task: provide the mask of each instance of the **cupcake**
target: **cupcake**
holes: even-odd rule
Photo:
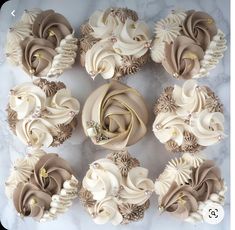
[[[17,159],[12,166],[10,175],[5,184],[6,195],[12,200],[15,208],[20,217],[31,217],[39,221],[47,221],[56,219],[58,215],[66,212],[72,204],[73,200],[78,197],[78,193],[80,185],[78,181],[74,175],[73,171],[67,162],[56,154],[51,153],[47,154],[41,150],[34,150],[32,153],[28,154],[22,159]]]
[[[97,160],[91,164],[83,180],[81,189],[79,193],[80,200],[91,216],[96,224],[112,223],[113,225],[126,224],[135,221],[141,220],[144,216],[144,212],[149,206],[149,199],[154,189],[154,184],[148,177],[148,170],[141,167],[139,161],[135,158],[131,157],[127,151],[120,151],[118,152],[113,152],[105,158]]]
[[[138,16],[136,12],[126,8],[109,8],[103,11],[95,11],[85,23],[80,28],[81,35],[80,42],[80,57],[81,65],[85,67],[89,75],[94,79],[100,73],[104,79],[118,79],[125,75],[134,74],[147,62],[149,54],[149,50],[151,39],[148,27],[143,21],[138,20]]]
[[[45,79],[38,79],[33,82],[25,83],[19,85],[13,88],[10,92],[9,101],[7,110],[9,127],[18,138],[25,144],[34,148],[47,147],[51,146],[54,147],[61,144],[70,137],[77,124],[77,115],[80,109],[80,105],[78,100],[72,96],[70,90],[61,82],[50,82]]]
[[[51,10],[43,11],[39,9],[34,9],[30,10],[25,10],[20,20],[13,25],[9,30],[7,35],[6,54],[7,59],[13,64],[19,66],[25,70],[25,72],[31,76],[40,77],[52,77],[61,75],[64,71],[72,66],[76,58],[78,47],[78,40],[75,36],[74,31],[70,24],[64,16]]]
[[[159,194],[159,212],[167,212],[185,221],[192,223],[203,222],[204,220],[204,211],[211,207],[220,206],[224,204],[226,187],[221,175],[220,169],[216,166],[214,161],[210,160],[206,160],[197,155],[186,153],[180,158],[171,160],[157,179],[155,183],[155,191],[158,196]]]
[[[128,146],[132,145],[139,141],[145,134],[147,130],[148,112],[143,97],[134,89],[117,81],[112,81],[109,83],[103,85],[94,91],[87,99],[83,108],[82,117],[82,122],[85,134],[90,137],[93,143],[112,150],[121,150]]]
[[[219,29],[217,28],[215,20],[209,15],[207,13],[193,10],[187,11],[173,11],[164,19],[157,22],[155,28],[155,38],[152,45],[151,52],[151,56],[154,62],[161,63],[167,72],[176,79],[187,79],[204,77],[208,75],[210,70],[216,67],[219,61],[223,56],[223,54],[226,49],[226,41],[224,33]]]
[[[175,152],[188,152],[195,153],[208,146],[213,145],[221,141],[225,137],[224,130],[224,122],[223,107],[219,99],[209,87],[205,86],[199,86],[195,80],[186,80],[182,87],[176,85],[173,87],[166,87],[155,104],[154,111],[156,117],[153,126],[153,131],[158,140],[162,143],[164,143],[168,151]]]

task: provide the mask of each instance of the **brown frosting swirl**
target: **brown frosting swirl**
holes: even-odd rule
[[[39,187],[44,191],[52,195],[57,194],[60,192],[63,186],[63,183],[67,180],[71,179],[73,172],[71,168],[67,162],[61,158],[56,154],[47,154],[43,156],[42,156],[37,163],[34,168],[34,174],[32,174],[30,179],[31,183],[35,184]]]
[[[173,182],[167,193],[163,196],[161,200],[160,199],[159,207],[166,211],[171,213],[176,216],[183,219],[187,218],[191,212],[193,212],[197,211],[198,207],[198,203],[197,201],[196,194],[193,190],[191,186],[187,185],[184,185],[178,186],[176,182]]]
[[[210,160],[206,160],[197,168],[193,170],[192,176],[192,180],[191,185],[196,193],[197,191],[197,196],[199,201],[206,201],[212,193],[216,193],[220,191],[222,189],[223,183],[221,176],[220,169],[216,166],[214,162]]]
[[[36,185],[29,183],[19,183],[13,194],[13,199],[14,205],[18,213],[23,216],[28,216],[33,217],[39,220],[43,215],[45,210],[49,210],[51,201],[51,196],[43,191],[40,190]]]
[[[202,48],[198,45],[192,39],[185,36],[178,36],[173,42],[169,44],[165,43],[165,58],[162,62],[162,64],[168,73],[172,75],[176,78],[179,78],[188,79],[199,72],[200,68],[200,61],[204,56],[204,52]]]
[[[84,106],[82,117],[82,121],[85,132],[88,136],[90,136],[93,143],[114,150],[120,150],[126,147],[134,144],[144,136],[147,130],[148,112],[143,98],[136,90],[118,82],[119,81],[112,81],[108,84],[105,84],[92,93],[87,100]]]
[[[43,38],[51,42],[55,47],[59,46],[61,40],[65,38],[67,35],[71,34],[73,30],[70,24],[64,16],[58,13],[56,13],[52,10],[46,10],[39,14],[35,20],[32,26],[32,32],[34,37]]]
[[[52,43],[51,42],[44,39],[36,38],[28,38],[23,41],[22,41],[21,45],[23,54],[22,57],[22,63],[24,67],[24,68],[28,74],[40,77],[46,76],[50,69],[52,64],[53,59],[56,54],[56,52]]]
[[[204,51],[207,49],[212,39],[217,33],[217,28],[213,18],[208,14],[204,12],[196,11],[192,10],[187,12],[187,16],[184,21],[182,27],[182,33],[187,36],[191,38],[200,46],[201,46]]]

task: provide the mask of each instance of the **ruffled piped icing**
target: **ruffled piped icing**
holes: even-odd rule
[[[98,11],[94,12],[86,23],[81,26],[81,30],[82,36],[80,40],[81,45],[80,48],[80,58],[82,66],[84,66],[93,79],[100,73],[104,79],[119,79],[123,76],[129,74],[135,74],[148,60],[151,39],[149,30],[146,24],[138,19],[136,12],[125,8],[110,8],[103,11]]]
[[[5,50],[7,59],[13,64],[22,67],[30,76],[43,77],[52,77],[61,75],[64,71],[64,70],[69,68],[74,64],[78,48],[78,41],[70,24],[63,15],[56,13],[52,10],[43,11],[39,9],[34,9],[30,10],[25,10],[20,20],[10,28],[7,37],[7,41]]]
[[[125,224],[142,219],[145,211],[149,206],[149,199],[154,189],[154,184],[148,177],[148,170],[139,166],[139,161],[135,158],[131,157],[127,151],[124,150],[111,153],[107,155],[107,158],[100,159],[92,163],[83,180],[82,187],[79,194],[80,199],[96,224],[104,224],[109,222],[114,225]]]
[[[199,86],[195,80],[187,80],[182,87],[177,85],[165,88],[163,93],[160,96],[155,105],[154,110],[156,117],[153,126],[153,132],[160,142],[165,144],[166,149],[173,152],[185,152],[196,153],[208,146],[218,143],[225,137],[224,130],[224,122],[223,107],[215,93],[205,86]]]
[[[5,184],[5,191],[8,198],[13,200],[14,205],[20,216],[25,217],[30,216],[41,222],[43,222],[56,219],[58,215],[67,211],[72,204],[72,201],[77,198],[80,186],[79,182],[73,174],[72,170],[66,161],[54,154],[46,154],[43,150],[37,149],[29,153],[25,158],[19,159],[13,164],[10,175]],[[46,188],[38,181],[46,181]],[[54,189],[55,187],[58,193],[49,193]],[[38,175],[41,179],[39,180],[34,180]],[[49,180],[45,180],[46,177]]]
[[[164,170],[157,179],[155,183],[155,191],[158,196],[159,194],[159,212],[168,212],[177,217],[187,222],[194,223],[203,222],[204,209],[206,205],[215,203],[223,206],[225,198],[225,193],[227,189],[224,181],[221,177],[220,171],[213,161],[207,160],[198,156],[194,156],[193,154],[185,153],[182,157],[169,162]]]
[[[164,19],[157,22],[155,28],[155,38],[153,41],[151,49],[151,58],[157,63],[162,63],[167,72],[175,78],[178,79],[200,78],[208,75],[210,70],[216,67],[223,55],[226,48],[226,41],[224,33],[219,29],[217,29],[214,19],[206,13],[192,10],[188,11],[173,11]]]

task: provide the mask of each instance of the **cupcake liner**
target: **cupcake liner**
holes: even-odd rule
[[[38,221],[43,222],[56,219],[58,215],[66,212],[72,204],[73,200],[77,198],[80,184],[74,175],[72,170],[66,161],[61,158],[56,154],[47,154],[42,150],[37,149],[28,154],[23,159],[18,159],[14,162],[10,171],[11,172],[5,184],[5,191],[8,198],[12,200],[16,209],[20,217],[32,217]]]
[[[163,93],[160,96],[155,105],[154,110],[156,117],[153,126],[153,131],[158,140],[165,145],[166,149],[172,152],[188,152],[195,153],[200,151],[207,146],[213,145],[221,141],[226,136],[224,133],[224,125],[223,106],[219,99],[209,87],[205,86],[199,86],[195,80],[187,80],[182,87],[176,85],[173,87],[169,87],[165,88]]]
[[[138,20],[137,12],[124,8],[109,8],[103,11],[95,11],[87,21],[80,28],[81,35],[80,42],[80,57],[81,65],[85,67],[87,71],[93,79],[100,73],[104,79],[110,79],[112,78],[117,80],[125,75],[134,74],[148,61],[149,54],[149,50],[151,39],[148,27],[144,22]]]
[[[7,35],[7,41],[5,49],[7,60],[14,65],[20,66],[25,72],[31,76],[40,77],[53,77],[61,75],[66,69],[70,68],[74,64],[78,48],[78,40],[75,36],[74,31],[69,23],[63,15],[57,13],[52,10],[43,11],[39,9],[34,9],[30,10],[25,10],[20,20],[11,27]]]
[[[182,79],[199,78],[208,76],[210,70],[216,67],[223,55],[226,49],[226,41],[224,33],[219,29],[217,27],[215,21],[211,16],[204,12],[190,10],[188,11],[173,11],[164,19],[157,22],[155,28],[155,38],[153,41],[151,49],[151,56],[154,62],[161,63],[167,72],[176,79]]]
[[[159,198],[159,212],[167,212],[185,221],[192,223],[196,223],[203,222],[205,209],[207,205],[223,205],[227,188],[224,181],[221,176],[220,169],[215,165],[214,161],[208,160],[198,155],[187,153],[185,153],[182,157],[173,159],[169,161],[164,170],[155,181],[155,191]]]
[[[38,79],[31,83],[24,83],[13,88],[10,92],[8,107],[7,107],[9,127],[18,138],[25,144],[33,148],[48,147],[50,146],[55,147],[61,144],[71,136],[73,131],[77,125],[77,115],[80,109],[80,104],[78,100],[72,97],[71,93],[62,82],[50,82],[44,79]]]
[[[140,167],[140,163],[137,159],[132,157],[126,150],[109,153],[106,158],[100,159],[90,164],[90,166],[83,180],[82,187],[79,194],[80,200],[91,216],[96,224],[104,224],[110,222],[114,225],[125,224],[132,222],[141,220],[144,216],[144,212],[149,206],[149,199],[154,189],[154,184],[148,177],[148,170],[144,168]]]

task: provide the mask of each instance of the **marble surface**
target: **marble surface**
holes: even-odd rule
[[[225,32],[229,44],[230,17],[229,12],[229,0],[177,0],[125,0],[85,0],[12,0],[4,4],[0,13],[0,75],[1,79],[0,86],[0,207],[0,216],[2,224],[9,230],[29,230],[33,229],[42,230],[53,229],[60,230],[64,229],[75,230],[104,229],[111,230],[117,228],[108,224],[99,226],[94,224],[92,220],[80,205],[79,200],[75,201],[69,212],[52,222],[46,223],[38,223],[28,218],[20,219],[7,199],[4,193],[4,182],[9,173],[11,162],[18,157],[23,156],[28,150],[8,129],[5,110],[10,89],[17,84],[31,80],[23,71],[6,63],[3,50],[7,28],[20,17],[24,9],[38,7],[45,9],[51,8],[63,14],[67,17],[78,33],[80,24],[95,10],[113,6],[128,7],[137,11],[141,19],[145,20],[152,29],[154,26],[154,22],[165,16],[169,11],[175,8],[205,10],[214,17],[219,27]],[[164,87],[176,83],[163,69],[160,65],[149,63],[136,75],[125,79],[124,82],[140,91],[146,99],[150,116],[147,135],[137,144],[129,148],[129,152],[139,159],[144,167],[148,168],[150,177],[154,180],[164,168],[168,160],[175,156],[165,151],[164,146],[154,137],[151,128],[154,118],[152,111],[155,100],[159,95]],[[219,65],[213,70],[208,78],[200,79],[200,82],[213,88],[224,104],[226,121],[225,126],[225,132],[229,136],[219,144],[208,148],[204,151],[208,158],[216,160],[221,169],[228,187],[230,182],[230,166],[229,128],[230,122],[229,111],[230,71],[229,48]],[[228,190],[226,199],[225,212],[225,218],[221,223],[215,226],[207,224],[191,225],[180,221],[166,214],[160,215],[157,209],[157,197],[152,195],[150,208],[146,213],[143,221],[124,226],[119,226],[119,230],[136,229],[144,229],[149,230],[158,229],[193,230],[202,229],[225,230],[229,229],[230,215],[230,194]],[[50,152],[57,152],[63,157],[68,160],[75,170],[80,181],[88,168],[88,164],[97,159],[105,156],[106,151],[93,145],[90,140],[85,137],[81,127],[80,117],[79,124],[74,135],[59,148],[46,150]],[[105,81],[99,76],[94,82],[79,65],[78,60],[74,67],[59,78],[71,88],[73,95],[77,97],[83,105],[87,97],[91,92]],[[10,14],[15,9],[15,18]]]

